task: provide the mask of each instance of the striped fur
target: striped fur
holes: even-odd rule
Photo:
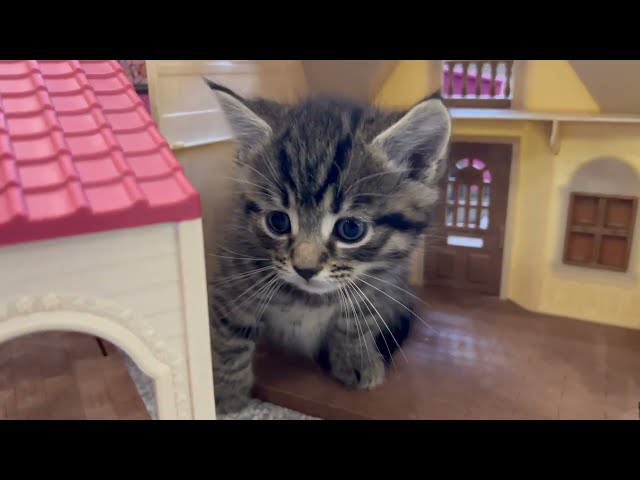
[[[338,381],[355,388],[373,388],[384,381],[385,366],[409,332],[409,315],[402,304],[411,308],[407,282],[410,256],[428,225],[430,211],[438,196],[437,183],[443,171],[451,127],[448,113],[438,97],[426,99],[408,111],[386,112],[336,99],[308,99],[289,106],[261,99],[247,101],[226,88],[210,83],[239,142],[234,208],[218,258],[218,279],[210,285],[210,312],[217,408],[221,412],[236,410],[247,402],[253,382],[252,363],[256,342],[263,340],[318,360]],[[336,220],[352,216],[368,226],[364,239],[351,245],[339,240],[336,233]],[[287,212],[292,232],[278,236],[268,227],[267,213],[275,211]],[[307,281],[301,277],[304,271],[318,272]]]

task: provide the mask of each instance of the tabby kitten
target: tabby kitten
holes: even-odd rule
[[[387,112],[337,99],[308,99],[290,106],[263,99],[245,99],[230,90],[207,80],[228,120],[238,142],[237,173],[234,206],[218,257],[218,280],[210,285],[210,310],[216,403],[219,414],[242,408],[248,400],[253,381],[252,360],[257,340],[267,340],[281,347],[311,357],[345,385],[361,389],[375,388],[384,381],[385,367],[408,334],[411,320],[408,278],[410,258],[428,224],[431,208],[438,198],[438,182],[444,170],[451,129],[450,117],[438,94],[428,98],[407,111]]]

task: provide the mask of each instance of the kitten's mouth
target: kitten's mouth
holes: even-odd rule
[[[281,275],[286,282],[303,291],[319,295],[327,294],[340,288],[338,284],[312,278],[308,281],[303,279],[296,275]]]

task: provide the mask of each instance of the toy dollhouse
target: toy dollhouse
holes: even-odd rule
[[[0,343],[22,335],[48,330],[76,331],[102,337],[123,349],[154,382],[159,419],[215,419],[200,200],[117,61],[0,61],[0,272]]]
[[[508,299],[531,311],[640,330],[640,258],[638,193],[640,189],[640,164],[638,136],[640,125],[637,79],[640,74],[639,61],[551,60],[447,60],[443,61],[398,61],[373,99],[381,106],[407,106],[432,90],[440,89],[453,117],[453,137],[449,174],[442,185],[445,196],[436,216],[441,238],[428,239],[428,255],[421,251],[415,278],[415,284],[445,286],[464,291],[478,291]]]
[[[152,112],[162,132],[183,164],[192,171],[200,193],[210,196],[207,224],[214,226],[225,220],[230,187],[218,170],[203,167],[212,161],[229,176],[234,160],[229,148],[230,131],[224,125],[220,111],[201,79],[204,75],[246,96],[257,95],[288,101],[309,94],[335,94],[387,108],[407,108],[436,90],[441,90],[453,117],[453,149],[450,174],[442,186],[448,197],[434,220],[444,243],[433,237],[417,253],[412,279],[415,286],[446,285],[455,289],[480,291],[506,299],[535,312],[640,329],[640,248],[638,194],[640,187],[640,145],[639,141],[640,103],[636,79],[640,76],[640,61],[546,60],[337,60],[267,61],[204,60],[200,61],[147,61]],[[217,229],[212,227],[206,238],[214,250]]]

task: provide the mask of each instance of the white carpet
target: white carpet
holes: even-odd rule
[[[308,416],[298,412],[257,400],[252,400],[248,407],[234,414],[222,415],[218,416],[218,420],[321,420],[317,418]],[[121,351],[130,374],[147,408],[152,419],[158,419],[153,381],[141,371],[125,352]]]

